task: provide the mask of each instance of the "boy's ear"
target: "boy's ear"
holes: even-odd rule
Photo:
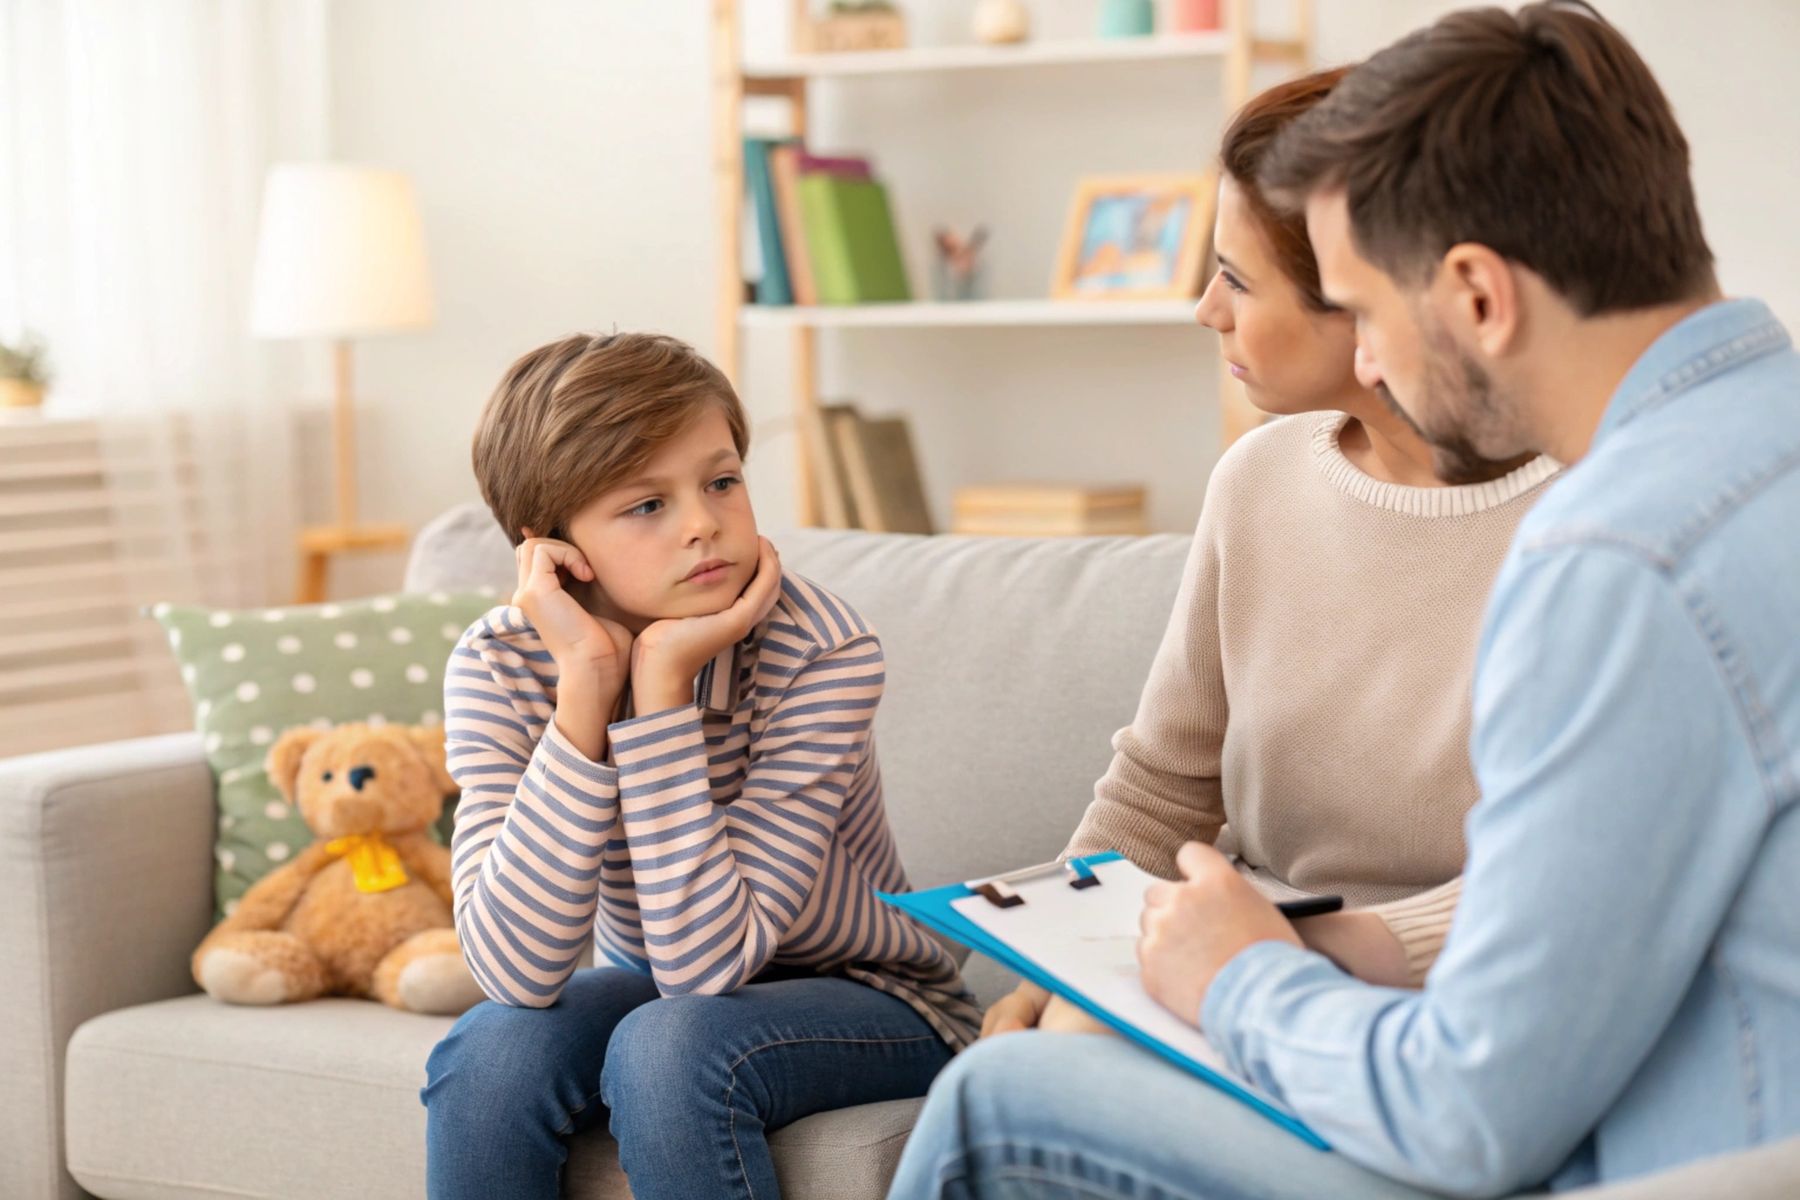
[[[291,806],[296,802],[296,783],[304,754],[327,732],[308,726],[289,728],[273,744],[265,760],[265,769],[271,781]]]

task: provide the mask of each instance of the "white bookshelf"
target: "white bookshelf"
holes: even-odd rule
[[[924,302],[817,307],[745,306],[740,310],[740,323],[744,328],[885,329],[912,328],[1062,326],[1140,326],[1191,325],[1194,320],[1194,301],[1115,301],[995,300],[950,303]]]
[[[712,0],[715,179],[720,232],[716,264],[718,307],[716,358],[729,377],[742,383],[743,338],[764,331],[788,341],[795,421],[802,428],[818,405],[818,340],[836,330],[907,330],[1046,327],[1114,329],[1185,326],[1193,322],[1193,300],[1123,301],[1063,301],[1027,298],[957,303],[922,302],[831,307],[772,307],[747,303],[740,259],[744,229],[743,106],[750,97],[771,97],[786,101],[793,136],[806,137],[812,84],[828,81],[984,73],[1015,78],[1023,69],[1075,69],[1108,65],[1218,62],[1222,97],[1229,112],[1249,97],[1254,66],[1275,63],[1302,70],[1312,61],[1312,0],[1291,0],[1295,35],[1283,41],[1256,36],[1255,0],[1221,0],[1226,23],[1221,31],[1132,38],[1042,40],[1007,46],[957,44],[847,53],[788,53],[745,61],[741,55],[740,0]],[[1225,445],[1254,424],[1258,416],[1222,375],[1220,402],[1221,433]],[[797,514],[801,524],[818,524],[821,514],[805,440],[796,457]],[[822,0],[789,0],[797,22]]]
[[[1056,67],[1114,63],[1187,62],[1203,59],[1224,59],[1232,49],[1232,39],[1223,32],[1131,38],[1031,42],[1008,46],[958,45],[849,53],[790,55],[744,65],[746,81],[772,82],[805,79],[853,78],[1028,67]]]

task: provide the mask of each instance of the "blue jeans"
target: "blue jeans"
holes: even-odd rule
[[[436,1200],[464,1197],[557,1197],[569,1137],[606,1118],[637,1200],[777,1197],[779,1192],[765,1133],[815,1113],[864,1103],[923,1095],[951,1053],[920,1015],[902,1001],[850,980],[817,976],[762,978],[729,995],[659,998],[650,977],[617,967],[576,971],[555,1005],[539,1010],[483,1002],[464,1014],[428,1059],[426,1088],[428,1194]]]
[[[888,1200],[1125,1200],[1424,1200],[1428,1194],[1359,1167],[1338,1153],[1319,1151],[1238,1101],[1122,1038],[1096,1034],[1065,1034],[1030,1031],[985,1040],[963,1053],[937,1081],[901,1160]]]

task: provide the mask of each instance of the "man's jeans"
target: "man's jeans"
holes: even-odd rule
[[[1340,1154],[1319,1151],[1247,1106],[1130,1042],[1114,1036],[1028,1031],[987,1039],[960,1055],[934,1086],[929,1103],[906,1148],[889,1200],[1386,1200],[1424,1200],[1429,1194],[1361,1168]]]
[[[780,1194],[764,1133],[817,1112],[922,1094],[951,1055],[946,1045],[908,1004],[851,980],[813,976],[754,982],[729,995],[659,998],[650,976],[606,966],[575,972],[555,1005],[539,1010],[483,1002],[465,1014],[430,1055],[422,1098],[427,1107],[427,1190],[432,1198],[557,1197],[569,1136],[607,1120],[637,1200],[743,1197],[771,1200]]]

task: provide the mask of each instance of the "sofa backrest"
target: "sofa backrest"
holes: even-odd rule
[[[896,536],[853,531],[798,530],[774,536],[785,565],[846,599],[879,631],[886,655],[887,687],[875,727],[888,809],[913,885],[926,888],[1051,859],[1065,846],[1111,757],[1110,737],[1130,720],[1174,600],[1188,546],[1187,537],[1032,539]],[[446,512],[419,533],[404,581],[409,592],[491,585],[507,590],[515,582],[511,547],[485,508],[474,504]],[[984,963],[970,964],[969,980],[988,1001],[1002,979]]]

